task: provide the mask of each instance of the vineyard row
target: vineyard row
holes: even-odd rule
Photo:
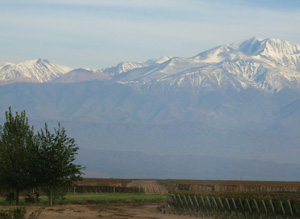
[[[231,218],[294,218],[292,217],[298,218],[299,216],[298,202],[287,200],[259,200],[253,199],[231,198],[225,198],[210,196],[193,195],[189,194],[168,194],[167,197],[168,204],[170,207],[170,212],[176,214],[188,214],[196,216],[202,216],[204,215],[209,216]]]

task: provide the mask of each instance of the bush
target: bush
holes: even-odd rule
[[[0,218],[3,219],[25,219],[26,210],[24,206],[23,208],[17,208],[6,210],[0,210]]]
[[[40,196],[38,192],[33,192],[35,193],[26,193],[25,196],[25,202],[28,203],[36,203],[40,202],[39,196]]]

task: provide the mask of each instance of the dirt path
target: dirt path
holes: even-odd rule
[[[89,206],[83,205],[60,205],[62,206],[47,207],[43,209],[39,219],[82,219],[86,218],[88,219],[95,218],[99,218],[99,212],[90,209]],[[27,211],[26,218],[28,218],[31,213],[39,209],[39,207],[26,207]]]
[[[86,219],[96,218],[117,219],[130,219],[134,218],[139,219],[182,219],[195,218],[195,217],[180,215],[182,216],[171,214],[164,214],[157,210],[157,206],[153,205],[137,206],[112,206],[103,208],[103,206],[99,205],[62,205],[60,206],[48,207],[43,210],[40,216],[40,219]],[[28,218],[31,212],[40,208],[37,206],[28,206],[27,209],[27,213],[26,218]]]
[[[167,187],[160,184],[159,183],[157,180],[139,180],[141,181],[132,182],[130,186],[140,187],[145,189],[145,193],[148,194],[164,194],[168,192]]]
[[[184,215],[180,215],[168,214],[169,213],[164,214],[161,212],[157,210],[157,206],[149,205],[145,205],[147,206],[131,207],[122,207],[115,209],[112,210],[108,212],[107,211],[101,212],[101,214],[102,218],[121,219],[137,218],[138,219],[186,219],[195,218],[195,216],[191,217],[191,216]],[[210,218],[205,218],[208,219]]]

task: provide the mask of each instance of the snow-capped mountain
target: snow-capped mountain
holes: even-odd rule
[[[233,89],[240,90],[250,88],[260,89],[269,92],[277,92],[285,88],[296,89],[300,89],[300,46],[283,40],[269,38],[265,39],[260,39],[255,37],[240,43],[223,45],[200,53],[189,58],[165,56],[149,60],[143,63],[135,62],[123,62],[115,66],[94,71],[96,74],[91,71],[76,70],[71,72],[71,68],[65,66],[61,66],[42,59],[26,61],[18,64],[4,63],[0,63],[0,80],[10,81],[12,80],[46,82],[54,80],[58,82],[58,77],[69,72],[71,74],[60,79],[60,82],[66,81],[71,82],[91,80],[99,80],[106,79],[129,85],[143,91],[150,89],[159,87],[164,90],[169,92],[173,92],[172,90],[192,89],[195,94],[204,90],[225,89]]]
[[[284,66],[290,69],[296,70],[300,71],[300,46],[295,44],[290,43],[290,42],[277,39],[268,38],[263,40],[255,37],[234,46],[240,51],[246,54],[255,58],[263,60],[267,62],[271,62],[274,67]]]
[[[223,45],[201,53],[191,58],[183,58],[175,57],[167,59],[163,62],[152,64],[148,62],[138,68],[133,68],[127,71],[123,71],[121,75],[118,75],[117,79],[125,83],[132,84],[136,87],[138,83],[144,89],[148,87],[163,87],[165,91],[171,88],[182,89],[183,87],[201,89],[206,89],[216,87],[226,89],[234,87],[238,90],[245,89],[250,87],[267,91],[277,92],[285,88],[289,88],[296,89],[300,88],[300,46],[289,42],[277,39],[264,39],[253,38],[239,44]]]
[[[5,64],[0,70],[0,80],[6,80],[4,81],[12,80],[16,78],[28,78],[38,82],[46,82],[58,77],[61,75],[66,73],[72,70],[72,68],[55,64],[44,59],[37,59],[35,60],[31,60],[23,62],[16,64]]]

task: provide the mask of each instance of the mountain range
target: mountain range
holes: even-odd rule
[[[59,120],[77,141],[81,151],[78,158],[83,164],[88,162],[87,171],[88,176],[133,177],[143,172],[146,177],[162,177],[228,179],[239,179],[244,171],[244,178],[266,180],[300,180],[299,176],[300,158],[299,142],[300,138],[300,46],[283,40],[252,38],[241,43],[234,43],[213,48],[189,58],[165,56],[142,62],[123,62],[115,66],[102,69],[76,69],[56,64],[44,59],[31,60],[17,64],[0,62],[0,120],[4,119],[4,113],[9,106],[18,111],[25,109],[36,129],[40,128],[45,121],[54,126]],[[190,156],[193,161],[192,167],[187,165]],[[162,167],[156,175],[157,166]],[[200,167],[201,171],[190,171]],[[150,160],[155,160],[155,166]],[[278,167],[276,172],[273,167]],[[145,169],[138,168],[139,165]]]
[[[120,83],[124,83],[141,90],[148,89],[154,86],[160,86],[178,89],[184,87],[193,87],[199,89],[205,87],[205,89],[217,87],[239,89],[245,89],[249,87],[276,92],[285,88],[299,88],[300,54],[300,46],[289,42],[277,39],[264,39],[252,38],[248,40],[238,44],[223,45],[198,54],[190,58],[172,57],[167,56],[156,59],[149,60],[143,63],[131,62],[123,62],[115,66],[98,70],[86,69],[74,69],[56,64],[44,59],[33,60],[22,62],[18,64],[6,63],[0,63],[0,80],[3,82],[17,79],[18,78],[27,78],[36,82],[69,82],[76,82],[84,80],[108,79]]]

